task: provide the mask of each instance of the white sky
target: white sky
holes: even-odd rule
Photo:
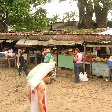
[[[49,17],[53,17],[52,16],[57,14],[57,16],[58,14],[60,18],[63,18],[63,14],[66,12],[75,11],[73,12],[77,11],[78,13],[78,10],[76,2],[74,0],[71,4],[69,1],[71,0],[64,1],[59,3],[58,0],[53,0],[53,2],[45,4],[43,7],[44,8],[47,10],[48,14],[47,16]]]
[[[70,0],[67,0],[59,3],[59,0],[52,0],[52,2],[50,3],[46,3],[45,5],[41,6],[46,9],[48,14],[47,15],[48,18],[52,18],[54,14],[55,16],[56,14],[60,16],[58,17],[62,19],[63,18],[63,14],[66,12],[71,12],[69,11],[76,12],[76,15],[78,15],[78,11],[77,2],[73,0],[74,1],[71,0],[71,2],[70,4]],[[111,13],[108,14],[108,20],[112,20],[112,10]],[[78,17],[75,19],[78,20]]]

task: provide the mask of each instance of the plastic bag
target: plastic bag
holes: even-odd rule
[[[27,77],[27,81],[31,87],[35,88],[46,75],[51,71],[52,71],[55,66],[55,62],[51,62],[49,63],[42,63],[33,68],[30,72]]]

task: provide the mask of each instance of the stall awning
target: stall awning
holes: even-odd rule
[[[1,43],[6,40],[0,40],[0,44]]]
[[[98,33],[98,34],[107,35],[112,35],[112,28],[107,29],[106,31]]]
[[[30,40],[24,39],[20,39],[16,44],[16,45],[21,46],[31,46],[38,45],[38,40]]]
[[[6,40],[6,42],[11,43],[15,40]]]
[[[75,41],[58,41],[51,39],[48,41],[44,41],[32,40],[23,39],[19,40],[16,44],[16,45],[21,46],[31,46],[40,45],[44,46],[55,45],[70,45],[81,44],[84,42],[82,41],[77,41],[79,42]]]
[[[21,39],[15,44],[18,45],[24,45],[25,43],[25,39]]]
[[[55,45],[69,45],[82,44],[84,42],[81,41],[77,41],[79,42],[73,41],[57,41],[56,40]]]

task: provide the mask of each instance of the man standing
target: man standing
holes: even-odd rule
[[[83,61],[82,63],[83,59],[83,56],[81,52],[80,54],[80,51],[77,47],[74,51],[75,56],[74,54],[74,61],[73,59],[74,64],[74,68],[75,76],[75,82],[78,83],[80,82],[79,75],[80,72],[83,72]]]
[[[36,87],[37,88],[31,89],[31,94],[30,92],[31,96],[30,100],[31,98],[31,105],[30,112],[47,112],[46,103],[46,87],[45,83],[49,83],[50,79],[52,75],[52,74],[50,71],[43,79]]]

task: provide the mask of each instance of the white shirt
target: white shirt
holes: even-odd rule
[[[38,98],[36,88],[32,89],[31,87],[31,105],[30,112],[40,112],[39,109],[38,102]],[[44,98],[45,101],[45,107],[46,105],[46,87],[45,85],[44,96],[45,100]],[[45,84],[43,80],[39,83],[42,83],[44,86]]]

